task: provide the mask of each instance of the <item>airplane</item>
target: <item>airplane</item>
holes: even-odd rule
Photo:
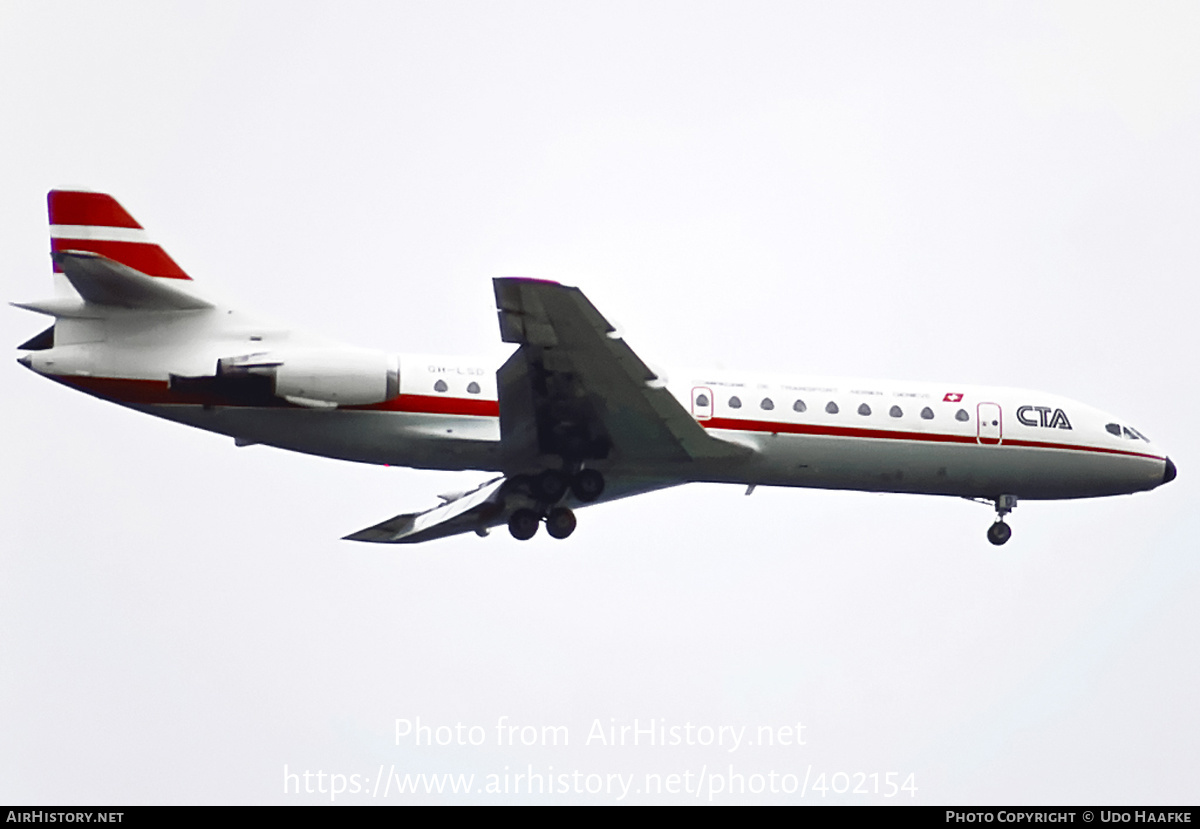
[[[577,508],[691,482],[778,486],[957,496],[992,504],[997,515],[986,534],[992,545],[1006,544],[1012,531],[1005,518],[1021,500],[1090,498],[1151,490],[1177,477],[1167,452],[1126,421],[1060,395],[971,385],[766,376],[714,371],[685,371],[676,385],[648,367],[578,288],[538,279],[511,277],[493,279],[501,340],[517,347],[500,369],[470,357],[400,354],[357,348],[258,318],[207,294],[109,194],[59,189],[47,195],[56,297],[12,305],[55,318],[52,325],[20,346],[20,364],[67,387],[152,415],[232,437],[238,446],[259,444],[350,461],[428,469],[483,471],[494,476],[471,490],[439,496],[442,503],[420,512],[405,513],[346,536],[347,541],[413,543],[505,526],[516,539],[529,540],[544,523],[548,536],[563,540],[575,531]]]

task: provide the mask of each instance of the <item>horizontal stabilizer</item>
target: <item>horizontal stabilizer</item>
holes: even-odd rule
[[[55,326],[51,325],[50,327],[18,346],[18,350],[46,350],[54,347],[54,332]]]
[[[167,311],[198,310],[212,308],[211,303],[196,297],[179,287],[181,280],[168,281],[149,276],[100,254],[87,251],[57,251],[52,254],[54,261],[83,299],[89,304],[144,310]]]
[[[498,478],[484,484],[478,488],[423,512],[403,514],[345,537],[344,540],[380,543],[415,543],[472,531],[480,532],[498,523],[504,510],[503,487],[507,479]]]
[[[10,302],[10,306],[61,319],[103,319],[107,316],[104,312],[103,306],[88,303],[77,297],[60,296],[37,301],[25,302]]]

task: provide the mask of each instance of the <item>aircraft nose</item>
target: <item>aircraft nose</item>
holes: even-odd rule
[[[1162,483],[1167,483],[1174,480],[1177,475],[1177,471],[1176,467],[1169,457],[1167,457],[1164,471]]]

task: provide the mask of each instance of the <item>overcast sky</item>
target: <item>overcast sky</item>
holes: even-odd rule
[[[1168,448],[1180,479],[1153,493],[1081,502],[1021,503],[1004,549],[984,540],[992,510],[960,499],[695,485],[583,511],[569,542],[466,536],[415,547],[356,545],[338,538],[487,476],[362,466],[250,447],[85,397],[1,361],[4,544],[0,557],[0,803],[329,803],[330,773],[345,776],[339,803],[619,801],[610,774],[635,781],[622,802],[707,802],[718,773],[808,778],[805,793],[713,793],[713,803],[1195,804],[1200,685],[1195,433],[1200,184],[1200,8],[1192,3],[43,3],[0,1],[0,272],[6,301],[34,300],[50,293],[45,191],[71,185],[113,193],[191,275],[250,308],[354,343],[397,351],[487,354],[502,361],[490,279],[523,274],[580,286],[647,362],[800,375],[825,374],[1020,386],[1067,395],[1116,414]],[[603,746],[590,731],[634,722],[725,734],[725,745]],[[468,794],[384,797],[378,773],[476,775]],[[482,746],[419,746],[395,735],[397,719],[480,728]],[[528,796],[476,791],[528,770],[567,777],[568,792]],[[568,747],[497,745],[499,720],[518,726],[567,726]],[[12,308],[0,314],[0,341],[18,345],[46,321]],[[644,792],[648,774],[707,781],[700,795]],[[758,746],[761,725],[781,739],[801,723],[804,745]],[[285,768],[326,791],[285,795]],[[887,799],[886,780],[916,787]]]

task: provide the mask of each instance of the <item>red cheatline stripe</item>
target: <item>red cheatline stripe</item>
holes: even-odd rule
[[[841,437],[945,443],[978,444],[976,436],[831,426],[815,424],[798,424],[724,418],[713,418],[699,423],[706,428],[736,431],[765,432]],[[1112,448],[1011,439],[1004,438],[1002,445],[1032,448],[1081,451],[1139,457],[1155,460],[1164,460],[1156,455]]]
[[[202,405],[209,402],[203,395],[174,393],[169,390],[169,385],[167,381],[137,379],[47,375],[52,379],[85,392],[121,403],[146,405],[176,403]]]
[[[386,402],[364,406],[344,407],[349,409],[456,415],[491,417],[499,417],[499,404],[494,400],[406,394]]]
[[[73,239],[51,238],[51,247],[53,251],[86,251],[98,253],[150,276],[190,280],[189,276],[178,266],[160,246],[147,243],[84,239]],[[55,263],[55,272],[61,272],[61,268]]]
[[[1078,446],[1069,444],[1008,439],[1004,439],[1003,444],[1007,445],[1023,447],[1053,449],[1075,449],[1100,453],[1122,455],[1145,458],[1155,460],[1164,460],[1166,459],[1150,453],[1142,453],[1110,448],[1100,447]]]
[[[107,194],[71,191],[51,191],[48,195],[49,218],[52,225],[86,225],[131,228],[142,228],[139,224],[126,212],[116,200]]]
[[[170,391],[167,381],[50,375],[50,378],[93,394],[122,403],[150,405],[231,405],[208,395],[184,394]],[[945,443],[978,444],[974,436],[785,423],[720,418],[700,422],[705,428],[733,431],[769,432],[821,436]],[[385,403],[345,408],[355,410],[499,417],[499,408],[496,400],[459,398],[443,396],[405,394]],[[1023,440],[1005,439],[1002,445],[1042,449],[1079,451],[1139,457],[1157,461],[1166,460],[1156,455],[1109,448]],[[280,407],[301,408],[279,401]]]
[[[799,424],[725,418],[712,418],[700,423],[707,428],[740,431],[767,432],[879,439],[908,440],[920,440],[936,442],[965,443],[973,444],[977,442],[975,436],[902,431],[896,431],[815,424]]]
[[[205,405],[241,407],[245,404],[231,403],[216,395],[172,391],[166,381],[155,380],[51,375],[50,378],[95,395],[123,403],[145,405]],[[343,407],[347,410],[368,411],[393,411],[397,412],[499,417],[498,403],[494,400],[404,394],[392,400],[377,404]],[[279,400],[273,405],[284,408],[304,408]]]

